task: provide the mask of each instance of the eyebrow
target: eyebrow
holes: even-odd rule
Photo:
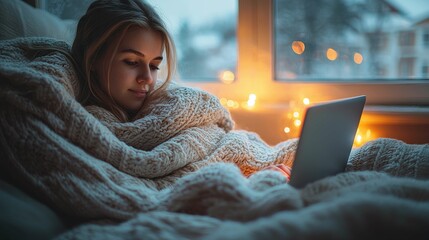
[[[132,49],[125,49],[121,50],[121,53],[132,53],[141,57],[145,57],[145,54],[142,53],[136,50]],[[159,61],[163,60],[163,57],[162,56],[159,56],[153,59],[154,60],[161,60]]]

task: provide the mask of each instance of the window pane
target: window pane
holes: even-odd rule
[[[81,16],[85,14],[86,10],[89,6],[94,0],[78,0],[80,1],[72,0],[64,0],[60,1],[56,0],[38,0],[37,2],[39,7],[48,11],[49,12],[54,14],[62,19],[69,19],[78,20]]]
[[[429,55],[429,2],[424,0],[387,0],[275,0],[274,8],[275,16],[275,69],[276,79],[285,80],[318,80],[323,81],[336,80],[379,80],[428,79]]]
[[[157,10],[166,23],[172,35],[176,45],[178,54],[178,72],[179,78],[188,81],[218,81],[220,78],[223,81],[233,81],[236,75],[237,55],[236,31],[238,11],[238,2],[235,0],[207,0],[203,1],[199,0],[148,0]]]

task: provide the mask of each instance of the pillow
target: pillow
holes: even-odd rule
[[[35,8],[20,0],[0,0],[0,40],[11,39],[19,37],[49,37],[68,42],[70,45],[73,41],[77,24],[76,20],[64,20],[44,10]]]
[[[32,198],[17,188],[1,180],[0,181],[0,209],[2,209],[2,213],[0,215],[0,239],[50,239],[63,232],[66,228],[59,216],[52,210],[38,201]]]

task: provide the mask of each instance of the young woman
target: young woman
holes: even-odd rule
[[[95,105],[103,108],[111,112],[122,122],[130,122],[148,99],[156,94],[163,94],[174,73],[176,63],[174,43],[163,22],[159,16],[151,6],[139,0],[99,0],[92,3],[85,14],[80,20],[77,27],[77,33],[72,48],[72,55],[77,64],[82,76],[80,80],[81,89],[78,99],[83,105]],[[266,168],[280,172],[288,179],[290,174],[290,169],[283,164],[270,166]],[[160,64],[166,62],[166,77],[161,84],[156,84]]]
[[[170,81],[175,69],[175,48],[171,37],[162,20],[152,7],[142,1],[134,0],[99,0],[92,3],[83,17],[79,20],[76,36],[72,48],[72,55],[78,64],[82,74],[81,81],[81,93],[79,99],[83,105],[98,105],[110,111],[119,119],[124,122],[129,121],[142,106],[145,100],[154,93],[159,67],[162,62],[166,62],[166,80],[157,88],[157,92],[162,92]]]

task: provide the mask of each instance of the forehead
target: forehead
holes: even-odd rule
[[[150,57],[156,57],[162,55],[163,49],[163,40],[162,36],[160,32],[140,27],[130,27],[125,33],[119,45],[118,51],[126,49],[132,49],[140,52]]]

